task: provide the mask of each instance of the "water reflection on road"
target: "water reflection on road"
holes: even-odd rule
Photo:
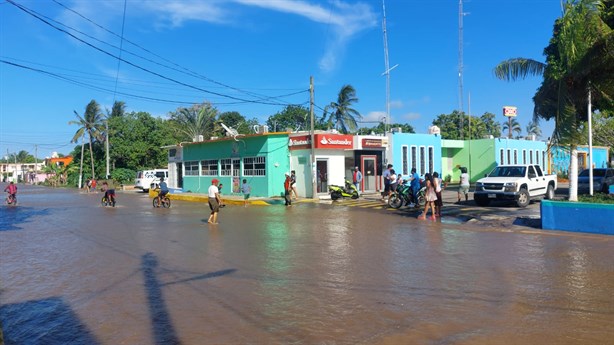
[[[452,220],[444,222],[421,221],[393,214],[304,203],[293,206],[233,207],[223,209],[217,227],[206,224],[208,213],[204,204],[175,202],[172,209],[152,209],[150,200],[144,194],[119,194],[117,208],[101,208],[98,195],[79,194],[75,191],[20,187],[20,206],[13,208],[1,207],[0,233],[0,317],[7,340],[24,344],[34,337],[47,345],[71,338],[73,343],[104,344],[300,343],[397,344],[430,343],[479,344],[511,344],[532,343],[587,344],[607,343],[614,339],[614,261],[612,250],[614,239],[607,236],[473,228]]]

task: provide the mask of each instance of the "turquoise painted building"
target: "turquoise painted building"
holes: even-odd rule
[[[251,195],[258,197],[268,197],[284,195],[284,187],[285,173],[290,171],[290,166],[288,142],[288,133],[268,133],[255,135],[239,136],[235,141],[232,137],[193,143],[186,143],[182,144],[181,179],[181,187],[184,192],[206,193],[213,179],[217,178],[223,186],[222,195],[241,194],[240,188],[243,179],[246,179],[251,188]]]
[[[559,175],[567,176],[570,162],[570,152],[569,147],[557,146],[552,146],[551,151],[551,160],[550,169],[551,173]],[[593,168],[607,168],[610,155],[608,147],[593,146]],[[589,147],[585,145],[577,146],[578,156],[578,173],[589,167],[589,159],[588,155],[589,151]]]

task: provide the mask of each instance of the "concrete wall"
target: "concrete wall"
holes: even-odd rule
[[[442,152],[441,137],[438,135],[422,134],[404,133],[393,133],[390,137],[391,157],[388,158],[388,162],[392,164],[396,173],[407,177],[414,166],[420,176],[428,172],[432,173],[436,171],[442,174]],[[412,148],[415,148],[415,156],[412,152]],[[432,159],[430,159],[429,151],[432,155]]]
[[[567,174],[569,168],[570,158],[570,154],[569,147],[557,146],[553,146],[551,149],[551,162],[550,166],[552,173],[561,174]],[[608,167],[609,153],[609,148],[605,147],[595,146],[593,148],[593,164],[594,168],[604,168]],[[587,155],[589,150],[588,146],[578,146],[579,172],[585,168],[588,168],[588,157]]]

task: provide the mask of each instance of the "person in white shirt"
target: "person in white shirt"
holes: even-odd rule
[[[207,223],[213,224],[217,224],[217,218],[221,202],[219,194],[218,186],[219,180],[213,179],[211,185],[208,190],[208,201],[211,212],[210,216]]]
[[[465,201],[468,201],[468,195],[470,186],[469,177],[466,167],[461,167],[460,186],[458,192],[458,199],[457,203],[461,203],[461,194],[463,194],[465,198]]]

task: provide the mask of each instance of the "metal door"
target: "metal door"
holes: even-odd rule
[[[377,189],[377,172],[376,168],[377,166],[376,162],[377,162],[376,156],[361,156],[361,165],[362,169],[361,170],[363,174],[363,180],[361,188],[363,192],[375,192]]]

